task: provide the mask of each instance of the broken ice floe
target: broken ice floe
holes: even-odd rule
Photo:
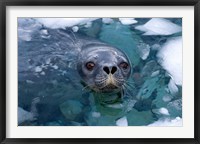
[[[174,118],[176,119],[170,119],[168,118],[164,119],[160,119],[157,121],[153,123],[148,125],[149,126],[182,126],[183,120],[182,122],[182,118],[178,117]]]
[[[168,86],[170,93],[174,95],[175,94],[178,92],[178,88],[175,83],[171,78],[170,81],[168,85]]]
[[[137,21],[133,18],[119,18],[119,21],[124,25],[129,25],[137,23]]]
[[[128,124],[127,117],[125,116],[121,118],[116,121],[116,125],[119,126],[128,126]]]
[[[135,28],[141,31],[146,32],[142,35],[171,35],[182,31],[182,27],[178,26],[180,25],[175,24],[170,21],[163,18],[152,18],[152,19],[148,21],[148,22],[143,25],[136,26]]]
[[[82,25],[87,24],[87,23],[95,20],[99,18],[35,18],[35,19],[46,27],[54,29],[60,28],[64,29],[68,27],[72,27],[78,25]]]
[[[149,45],[144,43],[145,42],[141,42],[137,45],[139,54],[142,60],[146,60],[149,55],[150,51],[150,46]]]
[[[18,124],[20,124],[26,121],[34,121],[35,119],[35,115],[32,113],[27,111],[20,107],[18,107]]]
[[[158,59],[158,61],[161,65],[169,74],[175,83],[176,84],[178,85],[182,85],[182,37],[173,37],[175,38],[168,39],[168,40],[163,46],[160,50],[157,55]]]
[[[114,20],[110,18],[102,18],[102,22],[106,24],[109,24],[114,22]]]

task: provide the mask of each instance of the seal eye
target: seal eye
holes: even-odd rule
[[[129,63],[123,62],[122,62],[119,66],[124,69],[127,69],[129,65],[127,64]]]
[[[86,64],[86,68],[90,71],[94,68],[95,64],[93,62],[89,62],[87,63]]]

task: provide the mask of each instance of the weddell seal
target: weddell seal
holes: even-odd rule
[[[62,114],[66,115],[68,109],[72,109],[74,105],[67,101],[72,99],[77,101],[81,107],[81,105],[88,105],[89,97],[88,91],[84,91],[83,89],[87,88],[87,90],[102,94],[103,93],[108,97],[113,92],[118,94],[125,89],[125,84],[131,73],[131,66],[130,61],[126,55],[121,50],[96,39],[85,35],[81,33],[74,33],[68,30],[58,29],[52,29],[46,28],[35,31],[30,35],[30,39],[26,40],[22,37],[18,36],[18,100],[18,106],[31,113],[31,106],[32,102],[35,98],[39,98],[40,102],[37,103],[36,107],[38,116],[36,125],[40,124],[43,125],[50,121],[56,121],[62,118]],[[63,125],[69,125],[64,123]]]
[[[129,77],[131,72],[131,67],[130,62],[128,58],[123,52],[116,48],[103,43],[90,43],[90,44],[83,46],[78,58],[77,69],[81,77],[87,86],[93,90],[97,92],[105,93],[110,92],[118,92],[122,90],[124,85],[126,81]]]

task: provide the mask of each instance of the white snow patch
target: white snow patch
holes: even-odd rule
[[[167,40],[169,41],[166,42],[158,53],[157,55],[158,59],[158,61],[165,70],[166,70],[177,85],[182,85],[182,37],[175,37],[173,38]]]
[[[35,72],[41,72],[42,70],[42,68],[38,66],[35,68]]]
[[[87,24],[87,23],[95,20],[99,18],[35,18],[36,20],[45,26],[49,28],[55,29],[60,28],[65,29],[67,27],[72,27],[78,25],[82,25]]]
[[[128,126],[128,122],[126,116],[125,116],[121,118],[116,121],[116,125],[119,126]]]
[[[106,24],[109,24],[114,22],[113,19],[109,18],[102,18],[102,22]]]
[[[136,18],[119,18],[119,21],[124,25],[129,25],[137,23],[138,22],[134,19]]]
[[[176,117],[176,118],[171,120],[167,118],[165,119],[160,119],[157,121],[147,126],[182,126],[183,122],[181,118],[180,117]]]
[[[171,94],[174,94],[178,92],[178,88],[175,83],[174,80],[170,79],[170,81],[168,85],[169,90]]]
[[[169,35],[180,32],[182,31],[182,27],[178,25],[173,23],[170,21],[163,18],[152,18],[152,19],[148,21],[148,22],[143,25],[137,26],[135,28],[141,31],[142,31],[146,32],[142,35]]]
[[[164,108],[160,108],[159,111],[161,114],[165,115],[169,115],[169,113],[167,109],[163,107]]]
[[[92,112],[92,117],[93,117],[97,118],[101,116],[102,115],[98,112]]]

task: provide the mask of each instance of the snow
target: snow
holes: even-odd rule
[[[137,23],[137,21],[133,18],[119,18],[119,21],[124,25],[129,25]]]
[[[65,29],[67,27],[72,27],[74,26],[88,24],[86,23],[91,22],[99,18],[35,18],[38,22],[42,24],[46,27],[54,29],[60,28]]]
[[[163,107],[164,108],[160,108],[159,111],[161,114],[165,115],[169,115],[169,113],[167,109]]]
[[[148,22],[143,25],[136,26],[135,28],[141,31],[142,31],[146,32],[142,35],[171,35],[182,31],[182,27],[178,25],[173,23],[170,21],[163,18],[153,18],[148,21]]]
[[[171,120],[168,118],[164,119],[160,119],[157,121],[147,126],[182,126],[183,120],[182,122],[182,118],[178,117],[176,117],[176,118]]]
[[[172,79],[175,83],[177,85],[182,85],[182,37],[176,37],[172,38],[167,40],[167,41],[160,50],[157,55],[158,59],[158,61],[164,69],[168,72]]]
[[[170,81],[168,85],[169,90],[171,94],[174,94],[178,92],[178,88],[175,83],[174,80],[170,79]]]
[[[128,122],[126,116],[125,116],[121,118],[116,121],[116,125],[119,126],[128,126]]]

